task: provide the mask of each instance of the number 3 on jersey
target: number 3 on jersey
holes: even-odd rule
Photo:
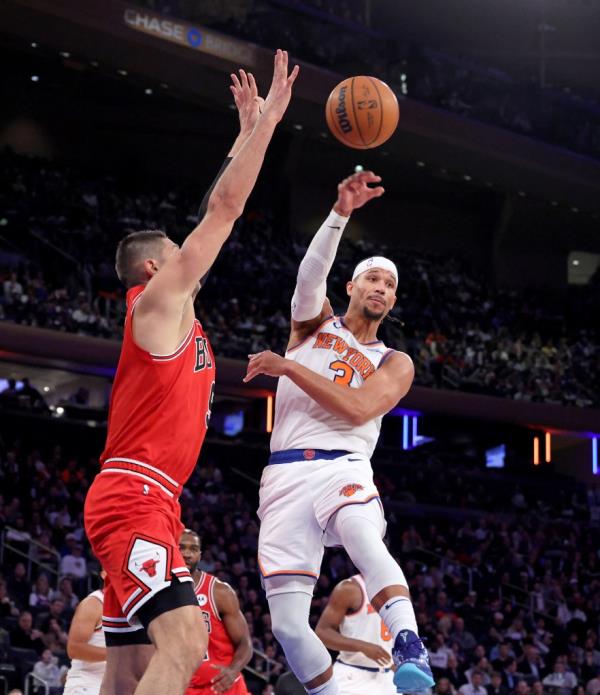
[[[336,373],[333,380],[335,383],[339,383],[343,385],[350,386],[354,373],[353,367],[341,360],[335,360],[329,366],[329,368]]]

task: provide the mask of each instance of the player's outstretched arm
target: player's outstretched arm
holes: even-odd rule
[[[390,666],[391,656],[381,647],[366,641],[348,637],[341,634],[340,628],[345,616],[360,609],[363,601],[362,591],[356,581],[348,579],[339,583],[334,589],[315,629],[317,635],[328,649],[336,651],[360,652],[383,667]]]
[[[88,644],[89,641],[102,618],[102,603],[93,596],[88,596],[77,606],[68,634],[67,653],[70,658],[91,662],[101,662],[106,660],[106,648]]]
[[[400,352],[394,352],[361,387],[354,388],[334,382],[294,361],[286,359],[269,351],[251,354],[244,383],[249,381],[260,373],[277,377],[287,377],[328,412],[342,418],[351,424],[358,426],[388,412],[408,393],[414,378],[414,366],[409,356]]]
[[[258,89],[253,75],[240,68],[238,77],[234,72],[230,75],[232,82],[230,86],[238,113],[240,129],[232,147],[211,185],[205,194],[201,202],[198,213],[198,223],[200,223],[206,214],[210,197],[218,181],[233,158],[239,151],[254,129],[265,100],[258,96]],[[204,286],[210,270],[204,274],[200,281],[200,287]]]
[[[268,146],[278,123],[282,118],[290,101],[292,86],[298,74],[297,65],[288,76],[288,52],[278,50],[275,56],[273,78],[263,109],[257,120],[256,125],[218,181],[209,198],[206,216],[186,239],[181,248],[169,256],[161,270],[150,279],[136,310],[136,315],[151,313],[171,316],[181,311],[189,298],[197,289],[198,282],[212,265],[233,227],[234,222],[242,213],[247,200],[256,182]]]
[[[212,688],[215,692],[220,693],[227,691],[239,677],[241,671],[250,661],[253,653],[252,644],[247,623],[240,609],[239,601],[235,592],[226,582],[216,582],[215,587],[215,600],[227,633],[234,646],[234,655],[231,663],[224,667],[215,666],[216,672],[215,676],[211,681]]]
[[[299,267],[296,286],[294,292],[291,311],[292,325],[289,345],[293,345],[301,341],[318,327],[332,312],[331,306],[326,296],[326,280],[332,266],[342,234],[352,212],[366,204],[370,200],[380,196],[385,192],[382,186],[376,186],[372,188],[368,184],[379,183],[382,179],[370,171],[355,174],[343,180],[338,186],[338,196],[331,212],[313,238]]]

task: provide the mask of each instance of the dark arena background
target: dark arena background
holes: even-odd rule
[[[387,543],[406,574],[440,695],[472,695],[471,671],[482,670],[485,688],[494,671],[502,675],[502,695],[598,695],[600,691],[600,348],[600,0],[149,0],[130,5],[114,0],[4,0],[0,4],[0,621],[0,693],[61,693],[70,620],[79,601],[102,582],[83,529],[83,504],[105,442],[109,395],[123,335],[124,293],[114,271],[115,244],[130,230],[158,228],[179,242],[196,226],[199,205],[237,133],[238,119],[228,86],[230,72],[242,67],[255,73],[261,94],[268,90],[274,48],[283,47],[301,67],[290,106],[277,131],[253,194],[195,304],[217,357],[217,379],[212,421],[198,464],[181,497],[182,522],[202,535],[202,568],[235,587],[255,651],[244,673],[251,692],[268,695],[289,668],[273,633],[257,566],[259,478],[268,458],[276,381],[265,376],[243,385],[247,354],[269,348],[282,355],[289,333],[289,309],[297,268],[306,246],[335,201],[338,182],[360,166],[381,174],[387,193],[352,216],[327,285],[336,312],[346,306],[345,285],[356,262],[371,254],[386,254],[399,265],[396,322],[384,321],[382,340],[413,357],[417,377],[408,395],[385,418],[372,466],[388,520]],[[338,143],[327,130],[323,106],[334,85],[351,75],[372,75],[388,83],[400,100],[400,124],[391,139],[376,150],[352,150]],[[312,624],[316,623],[335,583],[356,572],[344,551],[328,550],[314,594]]]

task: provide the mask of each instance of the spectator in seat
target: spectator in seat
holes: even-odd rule
[[[535,645],[529,643],[524,645],[524,652],[523,657],[519,664],[519,672],[526,677],[531,676],[533,680],[541,680],[544,674],[544,664],[541,658],[539,651]]]
[[[459,688],[459,695],[487,695],[487,691],[483,684],[483,680],[484,676],[482,672],[478,670],[474,670],[471,675],[471,683],[466,683]]]
[[[67,670],[66,666],[59,667],[56,658],[48,648],[42,652],[41,659],[34,664],[33,673],[48,685],[52,694],[53,688],[62,692],[62,688]]]
[[[507,663],[503,671],[503,680],[504,684],[508,689],[511,692],[515,691],[518,683],[521,679],[517,672],[517,663],[515,658],[511,658]]]
[[[43,633],[39,630],[33,628],[33,619],[32,614],[28,611],[23,611],[19,616],[17,625],[10,633],[10,643],[12,647],[24,649],[32,649],[40,656],[45,649],[45,644],[43,640]]]
[[[29,606],[29,599],[31,591],[31,585],[27,578],[27,572],[24,563],[18,561],[14,568],[12,576],[8,579],[8,591],[19,609],[23,610]]]
[[[455,689],[458,689],[465,681],[464,671],[460,668],[457,656],[454,652],[451,652],[448,657],[448,664],[446,669],[443,673],[443,677],[447,678]]]
[[[447,677],[442,677],[437,680],[437,683],[434,689],[434,695],[457,695],[457,691]]]
[[[509,695],[509,691],[507,687],[503,684],[502,679],[502,674],[498,671],[493,671],[491,675],[491,682],[486,686],[487,694],[490,695]]]
[[[553,672],[545,677],[542,682],[546,689],[552,689],[552,695],[571,695],[572,691],[577,685],[577,679],[574,673],[567,671],[563,660],[560,657],[555,663]]]
[[[37,613],[49,607],[51,598],[51,591],[48,576],[42,572],[38,577],[29,598],[29,607]]]
[[[8,594],[7,585],[5,581],[0,581],[0,618],[18,616],[19,612],[14,602]]]

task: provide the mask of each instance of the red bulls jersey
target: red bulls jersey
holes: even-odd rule
[[[214,585],[217,578],[203,571],[194,589],[206,624],[209,638],[207,653],[203,662],[194,674],[190,683],[191,687],[199,687],[207,685],[218,672],[212,665],[226,666],[230,664],[233,658],[235,649],[227,633],[218,611],[214,595]]]
[[[127,310],[122,348],[111,396],[106,446],[100,458],[103,469],[116,468],[132,471],[157,483],[171,495],[177,497],[195,466],[207,429],[215,381],[215,361],[208,341],[199,322],[195,320],[187,335],[176,350],[168,355],[151,354],[138,346],[133,339],[133,311],[145,287],[141,285],[127,291]]]

